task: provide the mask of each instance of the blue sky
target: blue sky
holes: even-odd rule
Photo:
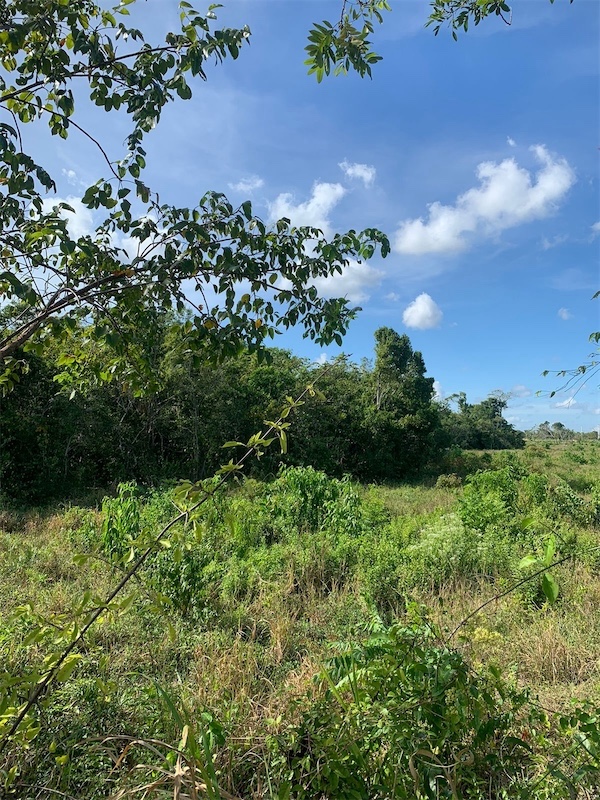
[[[454,41],[446,30],[437,37],[423,27],[429,9],[427,3],[395,0],[373,42],[382,59],[370,80],[350,75],[318,83],[306,74],[303,48],[311,22],[336,18],[341,3],[318,0],[234,0],[218,11],[218,24],[250,25],[253,37],[238,59],[209,69],[207,83],[197,83],[192,101],[174,103],[147,140],[148,159],[147,182],[167,201],[193,205],[208,188],[226,192],[234,203],[252,199],[256,213],[268,220],[287,215],[297,224],[314,224],[329,232],[375,225],[390,236],[393,254],[365,265],[352,264],[342,277],[318,288],[332,296],[344,295],[362,308],[342,347],[357,360],[373,355],[373,331],[384,325],[409,334],[444,396],[464,390],[473,403],[497,388],[512,394],[506,418],[522,429],[549,419],[585,431],[600,425],[598,377],[579,390],[547,396],[562,385],[559,377],[541,377],[542,371],[578,367],[593,349],[586,337],[600,326],[600,302],[590,298],[600,286],[600,201],[598,161],[600,154],[600,5],[594,0],[557,1],[537,0],[516,4],[511,28],[495,18]],[[73,134],[65,145],[36,130],[39,145],[55,163],[61,198],[74,197],[106,171],[88,141]],[[132,18],[156,41],[178,20],[175,0],[147,0],[136,7]],[[86,108],[83,121],[101,137],[111,157],[121,157],[126,120]],[[318,349],[293,331],[275,342],[311,359],[335,356],[337,348]]]

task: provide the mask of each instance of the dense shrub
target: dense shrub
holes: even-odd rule
[[[528,704],[528,695],[511,687],[494,671],[476,674],[459,653],[443,645],[429,624],[382,629],[364,644],[332,658],[320,677],[320,696],[307,707],[299,723],[271,740],[270,780],[279,784],[277,796],[299,800],[399,798],[465,798],[485,800],[491,797],[523,798],[549,796],[569,798],[572,786],[564,786],[548,772],[538,781],[535,756],[536,730],[546,725],[545,714]]]

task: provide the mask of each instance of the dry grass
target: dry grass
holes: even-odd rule
[[[388,487],[380,487],[378,491],[385,505],[392,517],[410,517],[430,514],[436,511],[444,513],[451,511],[455,506],[457,497],[460,493],[460,489],[451,489],[447,488],[415,486]]]
[[[537,608],[514,593],[488,605],[476,614],[453,638],[453,643],[461,648],[476,665],[496,664],[507,674],[515,674],[520,685],[531,687],[548,706],[564,710],[573,699],[600,702],[600,579],[584,566],[578,566],[573,570],[565,570],[559,577],[561,596],[555,607]],[[499,589],[488,583],[461,582],[445,588],[435,596],[422,595],[418,599],[431,609],[433,620],[448,637],[464,619],[480,606],[494,598]]]

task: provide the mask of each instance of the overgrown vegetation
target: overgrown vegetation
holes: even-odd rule
[[[3,773],[18,798],[49,797],[52,789],[80,798],[99,798],[152,783],[155,798],[196,782],[200,793],[215,797],[328,797],[571,798],[596,792],[598,730],[593,709],[597,696],[600,635],[593,611],[598,595],[600,488],[597,479],[600,450],[591,442],[530,446],[521,453],[494,454],[487,470],[472,472],[462,481],[450,474],[435,487],[369,488],[307,468],[288,467],[269,483],[247,479],[206,503],[196,524],[173,532],[174,545],[153,555],[140,575],[144,588],[87,634],[85,648],[37,710],[28,747],[15,743],[3,752]],[[128,483],[99,507],[71,507],[56,513],[3,511],[1,546],[3,710],[25,700],[11,675],[27,674],[55,651],[54,625],[64,625],[87,589],[99,594],[116,582],[144,530],[155,531],[173,515],[173,489],[147,490]],[[561,594],[551,607],[543,583],[546,565],[567,559],[549,571]],[[47,620],[50,634],[27,641],[40,619]],[[496,601],[483,605],[535,572],[536,576]]]
[[[182,1],[178,30],[156,45],[120,21],[132,0],[107,10],[88,0],[7,0],[0,11],[0,104],[11,120],[0,123],[2,268],[0,275],[0,386],[7,395],[0,410],[0,617],[0,792],[18,798],[307,798],[565,798],[598,796],[597,666],[600,646],[596,620],[600,497],[597,444],[580,442],[551,452],[549,442],[518,455],[463,451],[523,447],[523,437],[504,421],[502,396],[473,405],[459,395],[457,412],[433,400],[433,382],[407,337],[379,328],[374,366],[339,360],[323,371],[285,353],[265,351],[266,339],[297,323],[317,343],[340,342],[355,312],[344,299],[320,297],[316,286],[357,260],[389,253],[388,238],[376,229],[326,236],[283,218],[268,228],[245,201],[235,209],[222,194],[207,192],[192,209],[165,203],[144,182],[144,139],[173,98],[190,99],[193,77],[205,78],[208,60],[236,59],[251,33],[247,28],[215,30],[215,5],[203,16]],[[75,129],[97,145],[107,173],[84,191],[81,203],[97,215],[92,235],[75,235],[65,221],[66,203],[50,208],[46,195],[57,189],[51,174],[23,149],[22,126],[42,120],[63,140]],[[378,59],[368,39],[389,8],[386,0],[343,2],[338,23],[315,24],[309,35],[307,66],[319,81],[331,71],[369,75]],[[91,103],[130,122],[123,158],[110,162],[100,142],[77,122],[74,81],[87,88]],[[510,10],[506,4],[436,0],[428,24],[457,31]],[[288,457],[286,431],[294,400],[264,434],[250,435],[299,386],[310,399],[297,414],[296,443]],[[93,491],[103,500],[34,511],[30,505]],[[250,454],[263,457],[253,477],[225,487]],[[213,475],[223,441],[246,452]],[[421,474],[428,485],[366,486],[353,482],[403,480]],[[264,452],[278,438],[282,458]],[[203,291],[210,285],[218,296],[210,306]],[[183,475],[191,480],[176,487],[164,482]],[[325,390],[325,400],[311,386],[316,376]],[[552,437],[570,438],[553,425]]]
[[[377,330],[375,363],[355,364],[342,356],[329,365],[316,365],[282,350],[268,350],[269,364],[247,354],[218,366],[193,352],[167,315],[157,320],[144,345],[153,367],[154,390],[141,396],[129,381],[113,374],[109,381],[99,379],[107,353],[85,347],[86,333],[74,331],[62,346],[57,345],[44,356],[27,356],[28,371],[0,405],[0,490],[9,501],[37,504],[115,487],[119,482],[132,480],[157,485],[166,479],[199,479],[212,474],[222,461],[224,441],[245,441],[277,412],[286,395],[298,395],[307,384],[316,382],[320,392],[308,398],[294,417],[294,433],[287,454],[270,454],[248,467],[255,476],[275,475],[281,464],[311,466],[338,478],[346,474],[363,481],[385,481],[437,475],[466,447],[499,449],[522,446],[525,438],[501,416],[507,402],[497,396],[472,406],[462,396],[457,410],[434,398],[433,378],[427,377],[422,353],[413,351],[409,338],[385,327]]]

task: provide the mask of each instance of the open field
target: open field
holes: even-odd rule
[[[5,778],[12,768],[12,793],[18,798],[103,798],[127,789],[141,797],[190,797],[191,764],[203,797],[292,798],[358,797],[545,798],[595,797],[600,737],[594,709],[600,698],[600,442],[588,441],[560,443],[531,442],[524,451],[463,455],[452,474],[441,476],[434,485],[359,486],[305,469],[290,469],[269,485],[249,480],[208,502],[197,525],[173,529],[173,544],[150,557],[128,605],[105,613],[85,638],[85,647],[31,719],[31,743],[11,744],[1,755]],[[46,657],[48,665],[73,634],[73,614],[87,612],[116,584],[130,557],[176,513],[170,489],[149,492],[130,486],[102,507],[84,506],[29,511],[4,509],[0,515],[1,713],[23,701]],[[153,739],[177,747],[186,728],[181,757]],[[127,746],[128,739],[103,740],[108,736],[133,737],[147,743]],[[488,471],[463,475],[483,465]]]

